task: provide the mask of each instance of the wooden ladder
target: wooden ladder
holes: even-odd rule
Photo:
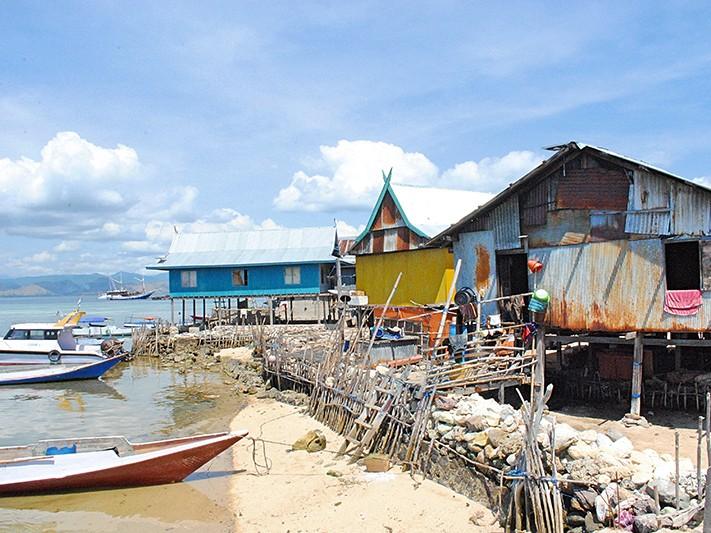
[[[387,389],[377,385],[372,388],[366,396],[362,412],[354,422],[352,429],[346,436],[338,452],[338,457],[348,452],[350,447],[354,446],[349,463],[355,463],[363,454],[365,450],[371,443],[378,433],[386,417],[403,392],[403,381],[409,373],[409,368],[402,375],[401,380],[397,380],[394,388]]]

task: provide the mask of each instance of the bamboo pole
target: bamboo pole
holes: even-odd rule
[[[369,344],[366,354],[367,364],[370,364],[370,353],[374,344],[376,337],[378,331],[382,325],[386,313],[388,309],[396,291],[402,276],[402,272],[400,272],[397,277],[390,293],[386,301],[385,305],[374,330],[371,338]]]
[[[636,332],[634,343],[633,362],[632,383],[631,398],[630,413],[639,418],[641,411],[641,390],[643,371],[642,373],[643,355],[643,337],[640,332]]]
[[[701,468],[702,454],[703,423],[704,418],[702,416],[698,416],[697,439],[697,462],[696,466],[697,488],[697,498],[700,500],[702,496]]]
[[[676,476],[674,480],[674,502],[677,512],[680,508],[679,501],[679,430],[674,430],[674,471]]]
[[[461,268],[462,260],[458,259],[456,264],[451,286],[450,287],[445,305],[443,309],[437,334],[434,345],[438,346],[441,339],[452,299],[456,290],[456,285]]]

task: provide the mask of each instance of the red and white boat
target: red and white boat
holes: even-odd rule
[[[193,472],[246,436],[247,430],[233,433],[219,433],[131,444],[125,437],[98,437],[46,440],[28,446],[0,447],[0,495],[12,495],[155,485],[181,481]]]

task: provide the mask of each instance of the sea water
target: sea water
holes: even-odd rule
[[[161,366],[157,360],[139,358],[133,361],[122,363],[97,380],[26,386],[0,387],[0,445],[27,444],[41,439],[79,436],[122,435],[133,441],[160,439],[229,429],[229,422],[242,405],[226,378],[217,371],[195,370],[184,372]],[[233,476],[231,455],[228,451],[189,478],[189,482],[165,486],[86,492],[58,495],[0,498],[0,531],[230,531],[233,526],[234,511],[229,498],[230,481]],[[0,329],[5,330],[12,323],[30,321],[50,321],[76,307],[77,299],[64,297],[0,298]],[[80,305],[88,314],[110,316],[117,325],[132,316],[170,317],[169,301],[101,301],[84,299]]]

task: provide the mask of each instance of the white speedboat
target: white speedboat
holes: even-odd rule
[[[109,323],[110,319],[106,317],[96,316],[84,316],[78,323],[78,327],[73,329],[73,335],[77,338],[103,339],[121,337],[127,337],[131,336],[132,332],[131,328],[112,325]]]
[[[61,363],[70,364],[87,364],[105,359],[101,346],[97,345],[81,345],[77,343],[73,334],[73,330],[84,313],[77,310],[55,323],[23,323],[12,325],[7,333],[0,342],[0,365],[31,365],[40,364],[44,365]]]

